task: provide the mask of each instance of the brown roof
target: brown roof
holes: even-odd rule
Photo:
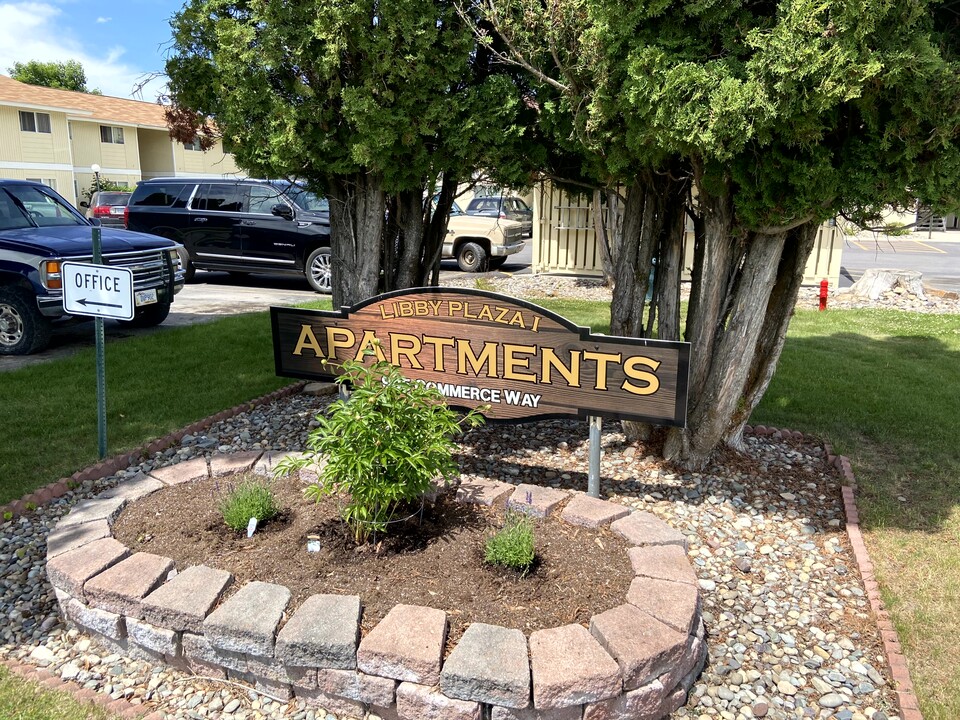
[[[73,111],[80,117],[88,117],[92,120],[98,120],[161,129],[167,129],[162,105],[154,103],[50,88],[25,84],[0,74],[0,105],[37,105],[64,110],[68,115]]]

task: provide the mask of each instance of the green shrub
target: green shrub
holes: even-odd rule
[[[287,458],[278,465],[276,473],[281,474],[312,465],[322,458],[326,460],[317,482],[306,489],[307,496],[318,501],[326,495],[336,495],[344,499],[341,515],[359,545],[376,532],[386,532],[389,524],[404,506],[420,501],[435,479],[447,480],[458,473],[453,437],[465,426],[472,427],[482,423],[482,416],[472,411],[458,420],[458,414],[447,407],[439,391],[404,377],[399,368],[380,360],[367,367],[358,361],[344,361],[337,383],[349,383],[353,391],[348,400],[338,400],[331,404],[328,414],[317,418],[319,425],[308,437],[308,451],[300,458]]]
[[[237,485],[231,489],[220,503],[219,509],[227,526],[236,531],[245,531],[250,518],[256,518],[260,526],[280,513],[272,490],[265,482],[246,477]]]
[[[535,560],[535,548],[533,522],[528,515],[516,512],[508,512],[503,527],[487,540],[486,545],[485,559],[487,563],[507,567],[526,575]]]

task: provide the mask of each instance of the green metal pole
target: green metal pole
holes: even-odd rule
[[[107,452],[106,407],[104,319],[97,316],[95,324],[97,403],[98,449],[100,460],[105,459]],[[101,237],[101,228],[94,225],[92,229],[93,245],[93,264],[101,264],[102,260]]]

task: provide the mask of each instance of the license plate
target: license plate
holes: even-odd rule
[[[113,206],[110,210],[110,215],[124,215],[125,206]]]
[[[135,294],[135,302],[136,306],[146,305],[158,302],[157,289],[149,289],[151,290],[137,291]]]

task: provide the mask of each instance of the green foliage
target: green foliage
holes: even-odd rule
[[[16,62],[8,71],[13,79],[28,84],[66,90],[95,94],[100,94],[100,90],[91,90],[87,88],[85,70],[80,62],[73,60],[62,62],[44,62],[36,60],[32,60],[25,63]]]
[[[485,548],[485,559],[487,563],[507,567],[526,575],[535,560],[535,544],[533,523],[530,517],[523,513],[508,511],[502,528],[487,540]]]
[[[280,512],[272,490],[264,481],[249,477],[245,477],[235,486],[230,489],[220,503],[219,509],[227,526],[236,531],[245,531],[251,518],[256,518],[260,526],[274,517]]]
[[[353,387],[349,400],[338,400],[331,405],[327,416],[318,417],[319,425],[308,438],[309,452],[300,458],[283,460],[278,466],[277,474],[322,463],[318,481],[306,490],[308,497],[318,500],[327,495],[336,495],[345,501],[341,514],[359,545],[376,532],[386,532],[389,524],[404,506],[417,502],[429,491],[434,480],[446,480],[458,473],[453,438],[464,427],[474,427],[483,421],[478,412],[471,412],[461,418],[446,406],[443,396],[435,389],[405,378],[399,368],[381,360],[366,366],[358,361],[345,361],[337,381]]]
[[[8,521],[12,519],[13,517],[13,512],[11,511],[6,511],[3,513],[3,517],[4,521]]]
[[[127,184],[114,181],[107,178],[101,177],[99,181],[99,187],[96,178],[91,182],[90,186],[82,191],[82,196],[88,201],[91,199],[93,194],[98,191],[105,192],[117,191],[122,192],[131,192],[132,188]]]

